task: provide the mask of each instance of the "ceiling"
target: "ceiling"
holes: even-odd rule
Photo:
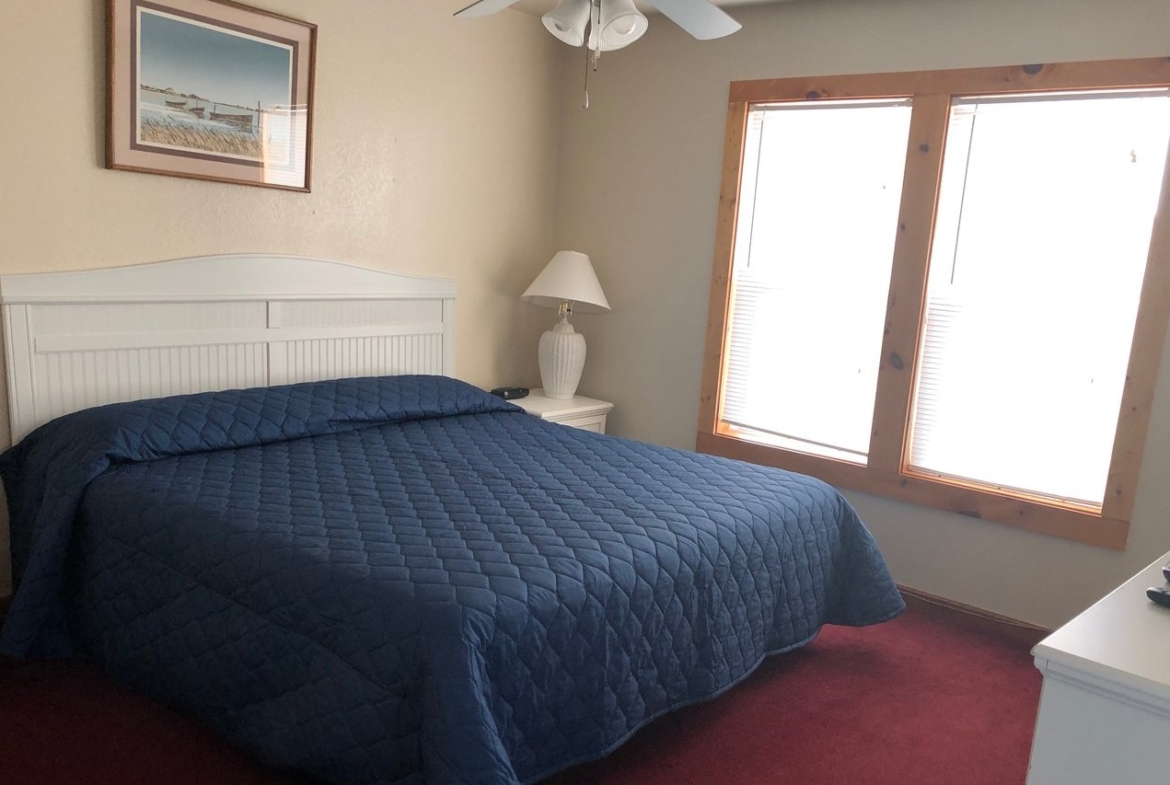
[[[552,9],[556,4],[556,0],[521,0],[514,8],[532,14],[541,15]],[[715,5],[726,7],[761,4],[772,2],[779,2],[783,0],[711,0]],[[642,11],[653,13],[654,9],[643,0],[639,0],[638,4]]]

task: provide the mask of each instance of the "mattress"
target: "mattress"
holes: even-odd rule
[[[805,645],[824,624],[865,625],[892,619],[904,606],[873,539],[844,498],[820,481],[786,472],[581,431],[545,422],[463,383],[437,376],[334,381],[119,404],[77,413],[45,425],[0,459],[9,500],[18,588],[0,646],[9,655],[84,653],[125,684],[198,718],[264,762],[341,783],[527,783],[609,752],[651,719],[680,706],[714,697],[747,676],[765,656]]]

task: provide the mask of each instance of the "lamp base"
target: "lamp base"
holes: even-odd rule
[[[538,356],[541,378],[545,396],[552,399],[569,399],[574,396],[580,380],[586,357],[586,342],[584,336],[576,332],[565,316],[551,329],[542,334],[539,344]]]

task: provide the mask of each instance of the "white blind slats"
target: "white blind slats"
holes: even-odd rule
[[[748,119],[732,285],[731,324],[722,402],[723,422],[778,438],[790,449],[864,463],[868,448],[911,110],[908,100],[853,102],[824,102],[753,108]]]
[[[1096,507],[1102,504],[1142,281],[1170,132],[1170,99],[1163,93],[1093,95],[1075,101],[1061,95],[1008,102],[957,101],[952,112],[927,289],[927,305],[919,355],[909,459],[912,469]]]

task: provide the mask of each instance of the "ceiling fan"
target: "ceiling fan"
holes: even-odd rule
[[[631,0],[559,0],[557,7],[543,16],[543,22],[550,33],[571,46],[580,47],[587,44],[592,52],[609,51],[625,47],[639,39],[647,30],[649,22]],[[645,0],[652,6],[696,39],[709,40],[723,37],[741,30],[741,24],[708,0]],[[506,9],[521,0],[480,0],[454,14],[457,18],[472,18],[486,16]]]

